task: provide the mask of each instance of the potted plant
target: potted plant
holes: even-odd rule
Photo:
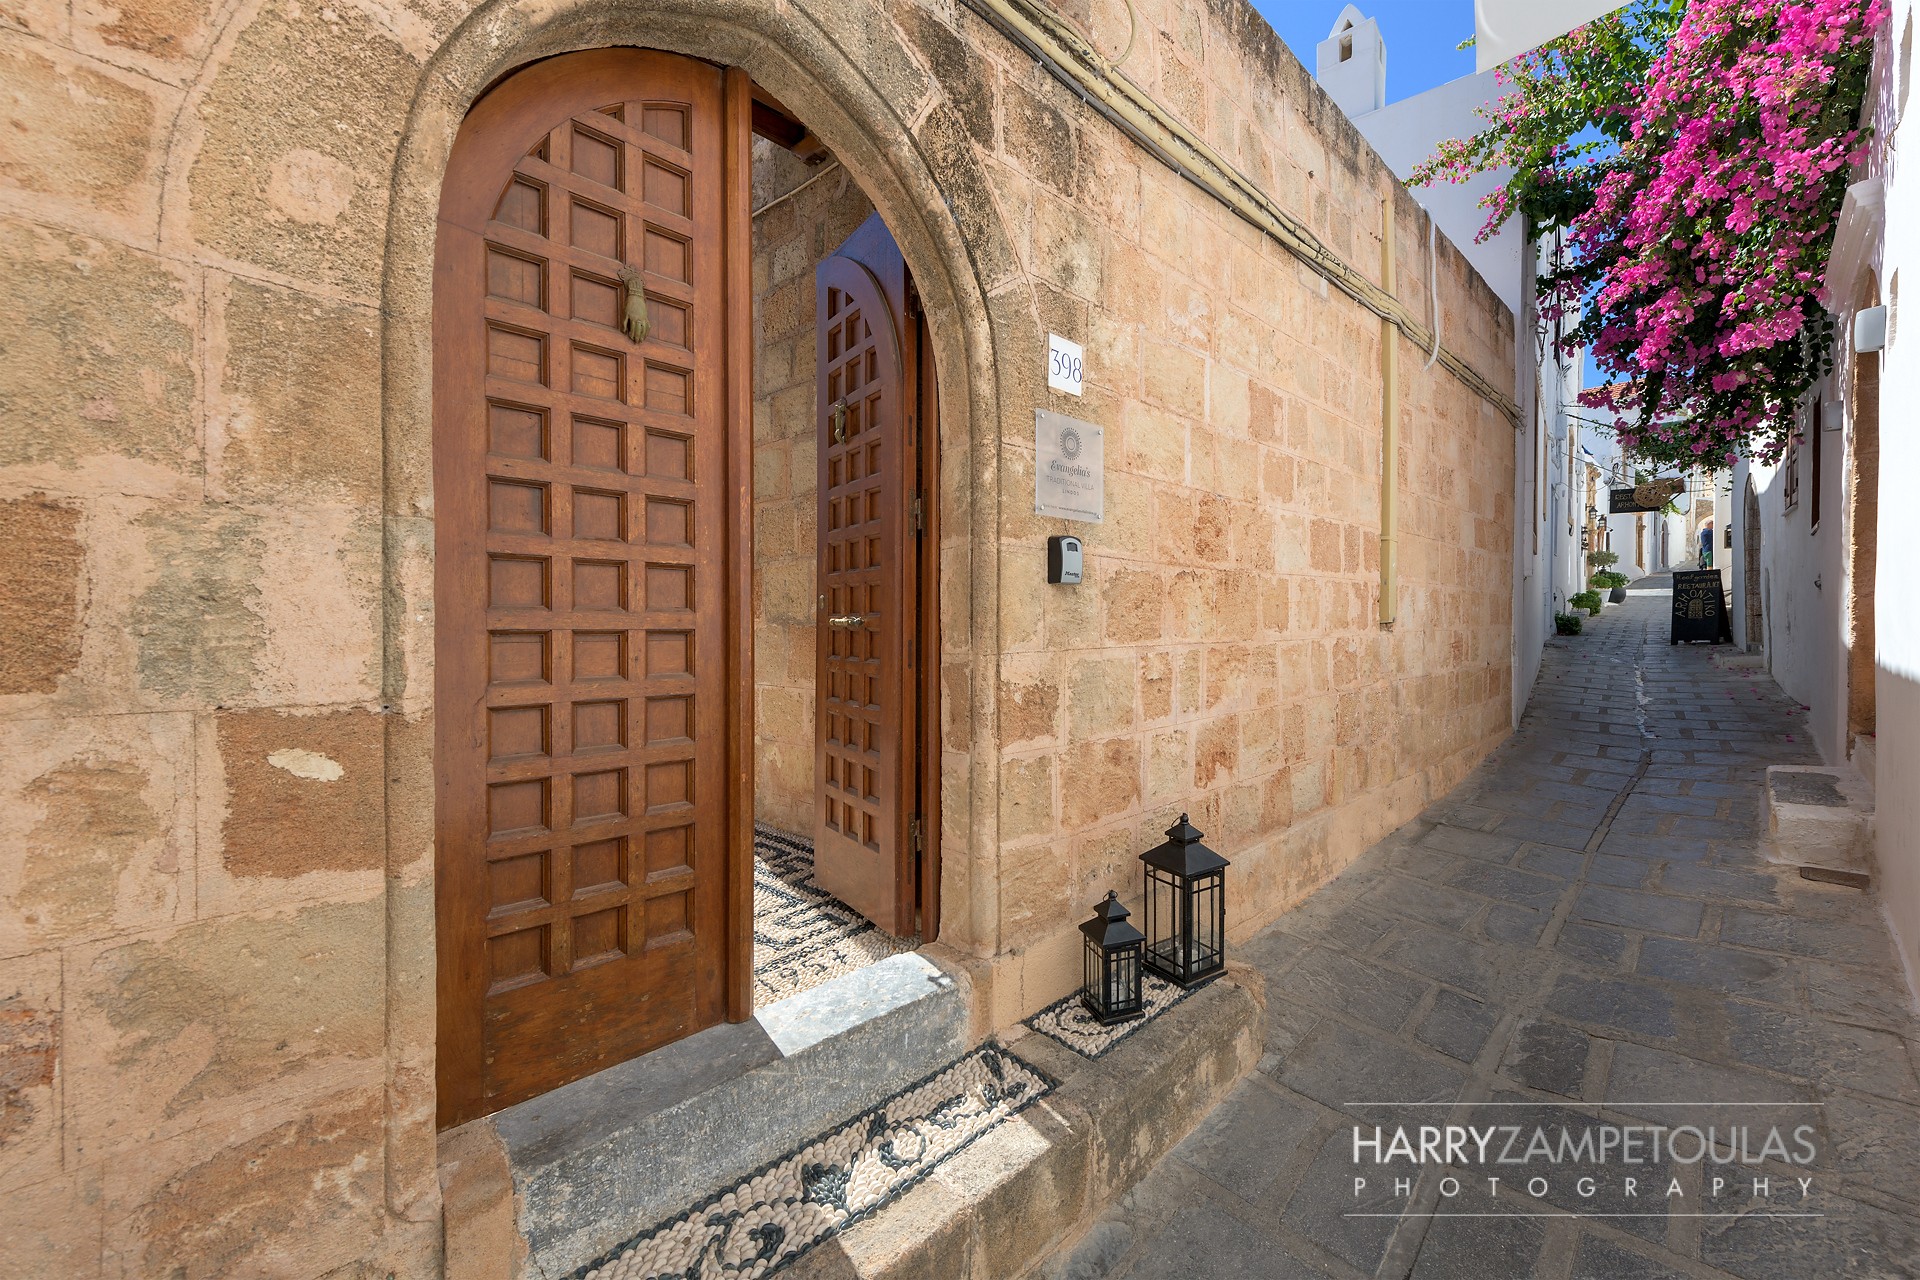
[[[1597,616],[1602,610],[1602,600],[1600,595],[1597,591],[1589,589],[1573,595],[1569,598],[1569,604],[1576,609],[1585,609],[1591,614]]]
[[[1590,580],[1590,586],[1610,588],[1609,599],[1615,603],[1623,603],[1626,598],[1625,587],[1630,579],[1614,570],[1619,558],[1617,553],[1603,549],[1589,553],[1588,560],[1596,572]]]
[[[1579,613],[1562,613],[1556,612],[1554,618],[1556,634],[1565,636],[1582,634],[1583,620]]]
[[[1628,577],[1621,573],[1603,568],[1591,576],[1590,581],[1591,587],[1610,590],[1608,598],[1612,603],[1623,603],[1627,597],[1626,588],[1629,581]]]

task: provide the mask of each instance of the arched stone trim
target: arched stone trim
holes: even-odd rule
[[[389,1207],[415,1221],[437,1217],[434,1109],[433,768],[433,500],[431,478],[433,264],[437,207],[451,147],[469,107],[495,81],[530,62],[567,52],[614,45],[656,48],[742,68],[805,121],[858,181],[893,231],[921,288],[941,382],[941,603],[945,645],[942,944],[980,957],[997,949],[998,778],[994,707],[997,689],[1000,378],[988,294],[1003,324],[1008,290],[1028,293],[961,121],[897,31],[862,28],[875,13],[701,0],[668,0],[639,10],[583,0],[495,0],[476,9],[429,58],[413,99],[395,162],[381,275],[385,556],[385,703],[388,708],[389,914]]]

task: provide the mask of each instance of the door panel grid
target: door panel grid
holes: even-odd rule
[[[542,103],[529,95],[517,115],[544,127],[528,150],[448,196],[467,216],[443,216],[436,294],[436,433],[440,886],[443,1122],[494,1110],[717,1021],[723,1012],[729,863],[727,628],[726,355],[724,336],[722,72],[686,59],[628,50],[582,55],[571,95],[591,94],[596,70],[607,96],[540,121]],[[638,343],[619,328],[634,268],[651,324]]]
[[[818,652],[816,700],[817,772],[816,877],[823,886],[884,928],[903,935],[914,932],[912,852],[907,839],[908,812],[913,802],[915,740],[908,655],[917,616],[912,590],[917,553],[905,515],[916,458],[910,439],[899,322],[879,281],[862,262],[835,254],[815,272],[820,475]]]

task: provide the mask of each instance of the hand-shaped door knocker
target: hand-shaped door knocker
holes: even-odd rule
[[[644,343],[650,328],[650,323],[641,270],[631,266],[622,267],[620,276],[625,286],[625,297],[621,328],[634,344]]]

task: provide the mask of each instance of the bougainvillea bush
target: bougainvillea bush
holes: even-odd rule
[[[1582,396],[1585,404],[1619,413],[1623,446],[1645,460],[1673,465],[1725,465],[1740,451],[1772,461],[1792,431],[1794,403],[1831,364],[1833,327],[1819,291],[1835,218],[1867,136],[1858,121],[1883,0],[1644,0],[1502,68],[1509,91],[1486,115],[1491,127],[1476,138],[1445,144],[1415,180],[1461,180],[1475,172],[1511,166],[1513,176],[1489,201],[1489,233],[1509,216],[1522,215],[1532,236],[1562,230],[1566,252],[1542,281],[1543,310],[1580,308],[1580,318],[1562,336],[1566,355],[1588,346],[1611,382]]]

